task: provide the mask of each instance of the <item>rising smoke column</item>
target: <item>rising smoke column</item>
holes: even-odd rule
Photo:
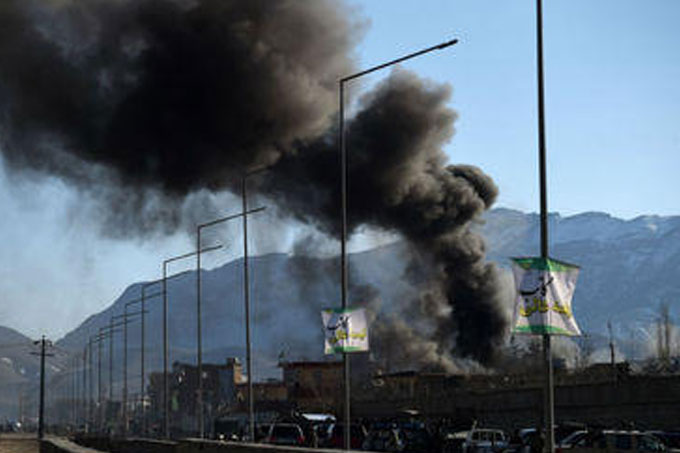
[[[358,114],[350,122],[347,129],[349,169],[349,229],[368,224],[399,234],[409,241],[420,262],[426,262],[428,274],[427,288],[416,303],[420,310],[408,315],[427,319],[435,324],[430,336],[443,344],[454,339],[456,353],[489,363],[503,339],[506,320],[501,308],[500,276],[496,267],[484,261],[485,247],[482,238],[471,231],[471,224],[497,197],[497,188],[491,179],[474,166],[449,166],[442,147],[452,137],[455,114],[445,105],[451,95],[448,87],[428,83],[407,72],[397,70],[375,90],[361,100]],[[301,145],[299,154],[284,157],[274,170],[276,176],[268,179],[267,192],[276,193],[283,204],[305,222],[314,222],[324,230],[337,235],[338,222],[339,178],[337,154],[327,149],[337,149],[336,130],[333,136],[325,136],[311,144]],[[395,328],[393,341],[400,342],[404,349],[423,350],[424,344],[411,340],[401,342]]]
[[[0,7],[0,144],[6,164],[10,169],[55,175],[85,191],[107,208],[106,232],[115,235],[137,235],[157,228],[167,233],[183,226],[179,206],[198,191],[233,190],[243,170],[266,165],[270,170],[257,189],[274,200],[289,214],[337,238],[339,221],[339,160],[337,150],[337,80],[352,71],[351,53],[360,25],[338,2],[278,0],[5,0]],[[421,340],[446,345],[459,355],[489,362],[502,337],[505,324],[500,307],[497,269],[484,262],[484,242],[469,230],[471,223],[494,202],[497,190],[491,179],[472,166],[449,166],[441,147],[452,137],[455,114],[444,105],[450,96],[448,88],[427,83],[406,72],[398,71],[360,101],[357,115],[348,123],[348,148],[350,152],[350,229],[367,224],[402,235],[428,269],[428,287],[413,309],[432,326]]]

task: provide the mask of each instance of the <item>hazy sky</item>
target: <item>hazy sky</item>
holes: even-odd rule
[[[630,0],[573,0],[545,2],[544,20],[547,141],[549,172],[549,209],[565,215],[598,210],[626,219],[645,214],[678,215],[680,211],[676,198],[680,191],[680,128],[680,27],[680,2],[673,0],[636,1]],[[365,68],[453,38],[461,39],[456,46],[417,58],[403,66],[437,82],[453,85],[452,107],[458,112],[457,132],[447,149],[452,163],[477,164],[493,177],[501,190],[497,205],[529,212],[538,210],[535,38],[535,2],[470,0],[351,0],[351,4],[368,23],[358,50],[358,67]],[[0,269],[0,322],[35,338],[43,333],[55,339],[78,325],[88,316],[108,306],[132,282],[159,278],[162,259],[192,250],[194,239],[180,236],[142,241],[119,241],[99,238],[85,201],[58,180],[40,178],[18,181],[4,171],[0,172],[0,202],[2,206]],[[240,240],[233,225],[235,241],[207,262],[208,266],[241,256]],[[255,223],[254,239],[259,250],[286,249],[291,241],[273,244]],[[388,74],[383,71],[354,83],[352,89],[363,90]],[[194,262],[172,269],[183,270]]]

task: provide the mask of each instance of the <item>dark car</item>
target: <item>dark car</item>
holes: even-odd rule
[[[647,434],[650,434],[661,440],[670,451],[680,451],[680,432],[656,431],[648,431]]]
[[[330,433],[327,444],[326,446],[332,448],[344,448],[344,424],[335,424],[331,426]],[[352,424],[350,427],[350,449],[360,449],[366,436],[366,430],[362,425]]]
[[[403,433],[404,443],[404,447],[403,451],[407,453],[417,453],[434,451],[435,441],[433,437],[424,426],[407,426],[405,427],[401,427],[401,432]]]
[[[268,434],[265,439],[265,443],[294,446],[302,446],[306,443],[302,428],[298,424],[290,423],[273,423],[270,428]]]
[[[379,452],[400,453],[403,452],[406,445],[402,431],[396,427],[384,426],[372,429],[369,431],[361,446],[362,450],[374,451]]]

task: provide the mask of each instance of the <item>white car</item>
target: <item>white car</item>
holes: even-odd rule
[[[466,439],[463,445],[463,453],[485,453],[498,452],[502,451],[508,447],[508,438],[504,431],[497,429],[474,429],[469,431]]]
[[[624,431],[606,430],[589,434],[574,443],[569,451],[573,453],[655,453],[666,452],[667,450],[664,444],[654,436],[637,431]]]

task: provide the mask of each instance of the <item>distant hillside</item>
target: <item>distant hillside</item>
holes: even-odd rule
[[[595,336],[606,334],[606,324],[610,319],[622,344],[633,339],[639,342],[652,340],[651,327],[657,319],[660,305],[667,302],[676,317],[680,290],[680,217],[647,216],[625,221],[603,213],[586,213],[566,218],[554,213],[549,218],[550,255],[580,265],[582,269],[574,301],[574,310],[582,329]],[[260,352],[260,370],[265,374],[271,373],[279,353],[291,354],[296,358],[321,358],[319,309],[336,305],[339,300],[337,259],[272,254],[252,259],[253,344]],[[241,356],[244,343],[242,285],[242,260],[238,259],[216,269],[203,271],[203,341],[207,360],[224,361],[226,350]],[[355,297],[364,298],[362,291],[377,291],[382,310],[388,311],[413,295],[413,289],[402,279],[405,264],[403,244],[396,244],[350,256],[351,281],[355,290]],[[539,248],[539,219],[537,215],[505,209],[496,209],[487,213],[483,223],[477,227],[488,242],[488,258],[506,269],[512,256],[537,255]],[[196,341],[195,272],[186,272],[168,284],[170,322],[171,360],[194,358]],[[111,315],[123,313],[125,303],[140,296],[141,282],[129,287],[110,308],[91,317],[58,343],[65,349],[82,348],[87,338],[108,322]],[[147,339],[150,351],[147,355],[152,367],[161,365],[161,300],[156,298],[148,302]],[[129,325],[129,343],[135,350],[139,344],[139,321]],[[122,348],[122,331],[116,342],[116,348]],[[151,287],[146,293],[157,291]]]
[[[668,304],[677,320],[680,297],[680,217],[645,216],[626,221],[601,213],[593,212],[568,217],[552,214],[549,218],[550,256],[576,264],[582,268],[574,300],[574,311],[578,321],[584,330],[593,334],[605,334],[608,320],[612,321],[617,336],[623,341],[643,341],[650,333],[649,326],[657,321],[661,304]],[[539,253],[539,219],[537,215],[504,209],[497,209],[488,213],[481,230],[488,242],[489,258],[505,266],[509,265],[507,258],[512,256],[535,255]]]
[[[19,419],[19,406],[23,405],[24,413],[28,416],[32,416],[36,413],[36,386],[38,381],[40,367],[39,356],[31,354],[40,350],[32,340],[12,329],[0,326],[0,384],[0,417],[12,419]],[[66,355],[63,351],[53,350],[49,351],[56,356],[50,357],[46,367],[48,376],[52,376],[64,369],[63,362]]]
[[[672,318],[677,320],[680,297],[680,217],[647,216],[626,221],[601,213],[586,213],[566,218],[556,214],[550,216],[550,255],[580,265],[582,270],[574,300],[574,311],[579,323],[592,339],[601,340],[607,336],[606,325],[611,319],[620,354],[637,357],[653,353],[660,304],[670,304]],[[278,375],[277,363],[280,357],[288,359],[323,359],[320,314],[321,308],[339,305],[338,259],[273,254],[253,258],[251,262],[251,284],[254,370],[256,379]],[[229,355],[243,358],[245,341],[242,279],[243,261],[239,259],[215,269],[202,271],[204,362],[223,362]],[[405,277],[405,244],[395,244],[350,256],[352,300],[374,300],[381,313],[388,313],[409,302],[416,293]],[[508,272],[509,257],[538,254],[538,215],[497,208],[487,213],[483,222],[476,227],[487,240],[489,260],[495,261]],[[195,272],[186,272],[168,281],[170,361],[196,361],[196,305]],[[59,370],[67,359],[64,350],[81,354],[89,338],[110,322],[111,316],[123,314],[126,303],[139,298],[142,282],[131,284],[108,309],[93,315],[57,343],[53,371]],[[8,329],[0,330],[0,345],[24,344],[10,354],[5,352],[3,382],[24,382],[36,376],[36,357],[28,355],[31,341]],[[146,304],[146,370],[162,368],[162,299],[154,296]],[[140,348],[140,323],[138,318],[128,326],[130,394],[138,393]],[[121,326],[114,337],[114,380],[118,381],[115,392],[119,392],[122,377],[123,331]],[[139,303],[129,307],[130,311],[139,310]],[[107,340],[102,345],[105,355],[109,344]],[[149,288],[147,294],[156,293],[159,288]],[[13,351],[7,345],[3,351]]]
[[[278,376],[277,361],[281,354],[291,359],[322,359],[323,342],[320,313],[323,308],[338,306],[340,297],[337,283],[340,276],[337,259],[272,254],[251,259],[250,266],[252,313],[252,332],[256,377]],[[242,284],[243,260],[239,259],[216,269],[202,271],[203,348],[205,361],[223,362],[229,355],[243,358],[245,341],[243,288]],[[400,256],[404,249],[400,243],[388,247],[350,256],[353,299],[362,299],[375,288],[380,289],[380,299],[386,310],[414,291],[401,278],[405,261]],[[196,348],[196,272],[187,272],[169,281],[168,286],[170,362],[178,360],[195,362]],[[127,302],[139,298],[142,283],[136,283],[126,289],[109,309],[92,316],[58,342],[59,347],[71,350],[81,350],[88,339],[109,322],[111,316],[123,313]],[[160,369],[162,365],[162,299],[157,297],[148,301],[146,308],[146,368]],[[131,375],[139,371],[141,325],[138,319],[128,326],[129,364]],[[123,332],[117,332],[115,339],[115,356],[119,359],[123,352]],[[152,294],[158,291],[151,287],[146,294]],[[130,310],[140,310],[137,303]]]

